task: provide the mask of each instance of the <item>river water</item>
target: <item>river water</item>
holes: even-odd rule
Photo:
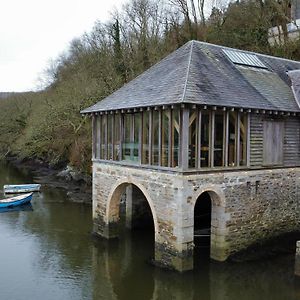
[[[0,300],[45,300],[120,299],[124,300],[173,299],[228,300],[255,299],[289,300],[300,299],[300,282],[294,278],[294,255],[282,255],[275,258],[248,263],[220,263],[210,262],[204,249],[199,252],[195,270],[184,274],[178,274],[153,267],[149,262],[153,254],[153,234],[148,232],[125,232],[119,241],[106,241],[92,238],[91,233],[92,227],[91,210],[90,206],[72,202],[67,196],[65,191],[51,188],[44,188],[42,192],[34,195],[31,206],[25,210],[0,212]],[[34,180],[29,174],[23,174],[8,165],[0,165],[0,188],[3,184],[30,182]]]

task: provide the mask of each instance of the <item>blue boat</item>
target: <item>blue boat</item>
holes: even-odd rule
[[[0,208],[0,214],[3,213],[14,212],[29,211],[33,211],[33,207],[32,207],[31,203],[28,203],[23,205],[12,207],[10,207]]]
[[[39,191],[41,186],[40,184],[18,184],[14,185],[4,185],[4,193],[10,193],[14,194],[21,193],[25,193]]]
[[[9,208],[18,206],[27,204],[28,202],[29,204],[32,199],[32,197],[33,193],[29,193],[27,194],[21,195],[5,199],[0,200],[0,208]]]

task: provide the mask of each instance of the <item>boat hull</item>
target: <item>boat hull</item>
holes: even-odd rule
[[[29,193],[24,195],[14,197],[7,199],[0,200],[0,209],[3,208],[9,208],[24,205],[30,203],[30,202],[32,199],[32,197],[33,193]]]
[[[24,184],[22,185],[4,185],[4,193],[8,194],[9,193],[13,194],[22,193],[26,193],[39,191],[41,186],[40,184]]]

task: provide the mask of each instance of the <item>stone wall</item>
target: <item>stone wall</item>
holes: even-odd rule
[[[132,184],[139,188],[146,198],[150,206],[154,220],[155,232],[155,259],[159,264],[182,271],[193,268],[193,242],[194,206],[199,196],[206,191],[210,194],[212,201],[211,257],[217,260],[222,261],[232,254],[258,241],[272,237],[282,233],[300,229],[300,214],[299,210],[300,198],[300,168],[293,168],[266,170],[232,171],[190,175],[132,167],[127,167],[116,164],[93,162],[93,206],[94,232],[107,238],[117,237],[118,233],[119,207],[120,198],[128,185]]]

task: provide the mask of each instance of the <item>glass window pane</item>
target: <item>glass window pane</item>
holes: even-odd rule
[[[140,136],[141,124],[141,113],[137,113],[133,115],[134,117],[134,128],[133,137],[134,137],[132,145],[133,145],[133,148],[131,160],[137,162],[139,161]]]
[[[131,150],[131,140],[132,122],[132,115],[130,114],[125,114],[124,117],[124,128],[123,132],[124,136],[123,135],[122,152],[122,159],[125,160],[130,160]]]
[[[224,112],[216,112],[215,115],[214,137],[214,166],[222,166],[224,165],[223,160],[223,152],[224,132]]]
[[[97,116],[97,126],[96,131],[97,129],[96,133],[97,135],[96,140],[97,144],[96,147],[95,151],[96,149],[96,153],[95,155],[98,160],[100,157],[100,146],[101,142],[100,138],[101,128],[101,120],[100,116]]]
[[[209,165],[209,159],[210,139],[210,112],[206,111],[204,111],[202,112],[201,123],[201,167],[208,167]]]
[[[169,132],[171,115],[170,110],[165,110],[163,111],[162,112],[162,163],[161,161],[162,165],[163,166],[167,167],[168,165],[169,146]]]
[[[179,128],[180,120],[180,110],[178,109],[174,109],[172,112],[172,122],[173,120],[172,129],[172,153],[171,166],[174,167],[178,167],[179,143],[179,138],[180,126]]]
[[[142,164],[149,164],[149,117],[150,113],[149,111],[145,111],[143,114],[143,132],[142,137],[143,141],[142,150]]]
[[[153,141],[152,148],[152,164],[155,165],[159,165],[159,131],[160,133],[159,126],[159,111],[153,111],[153,115],[152,130],[152,136],[153,134],[152,141]]]
[[[113,125],[113,115],[108,115],[108,121],[107,138],[107,156],[107,160],[112,160],[113,158]]]
[[[228,166],[232,166],[230,167],[236,166],[236,127],[237,113],[235,112],[229,112],[229,119],[228,138]]]
[[[196,110],[192,110],[191,112],[190,110],[189,125],[189,168],[195,168],[197,165],[197,127],[198,117],[197,119],[198,111]]]
[[[93,149],[92,154],[93,154],[93,158],[97,158],[97,151],[98,135],[99,137],[97,130],[97,125],[98,117],[94,116],[93,115],[92,122],[93,133],[92,140],[92,145]]]
[[[120,114],[116,114],[114,117],[114,160],[118,160],[117,161],[121,159],[120,156],[120,147],[121,143],[120,138],[120,120],[121,116]]]

